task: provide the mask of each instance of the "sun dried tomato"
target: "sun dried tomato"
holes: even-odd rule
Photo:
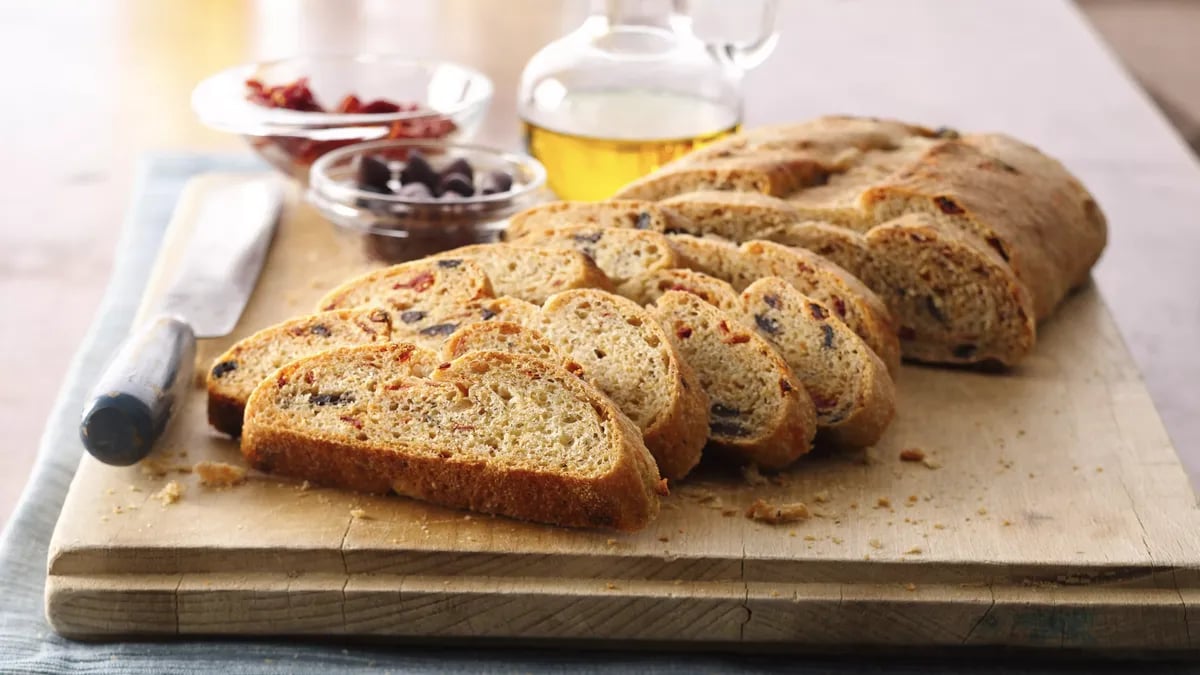
[[[365,103],[354,94],[346,94],[332,111],[327,111],[316,99],[308,84],[308,78],[302,77],[288,84],[269,86],[257,79],[246,79],[247,99],[261,106],[305,112],[331,112],[339,114],[385,114],[420,111],[422,107],[417,103],[398,103],[379,98]],[[310,164],[323,154],[356,142],[352,139],[344,140],[316,141],[294,136],[271,136],[260,140],[258,144],[272,146],[274,150],[301,164]],[[431,111],[429,115],[406,120],[399,120],[388,123],[387,139],[440,139],[457,130],[457,125],[449,118]]]

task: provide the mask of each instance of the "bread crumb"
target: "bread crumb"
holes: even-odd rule
[[[246,473],[244,468],[221,462],[202,461],[194,465],[193,470],[198,476],[201,484],[210,487],[230,487],[244,482]]]
[[[900,461],[911,462],[921,462],[927,457],[922,449],[913,447],[915,448],[910,448],[902,449],[899,454]]]
[[[921,555],[924,551],[919,547],[913,547],[903,553],[906,555]]]
[[[780,591],[776,590],[772,590],[770,593],[770,597],[775,598],[781,597]]]
[[[868,540],[868,544],[873,548],[878,549],[882,549],[883,547],[882,543],[877,539],[872,539]]]
[[[139,493],[143,491],[141,488],[135,485],[131,484],[128,485],[128,490],[132,492]]]
[[[112,508],[112,513],[117,514],[122,514],[123,512],[123,508],[119,505],[114,505]]]
[[[917,588],[915,584],[910,582],[905,585],[905,589],[910,592],[914,592]]]
[[[941,463],[935,459],[931,458],[927,458],[922,460],[922,464],[927,468],[931,470],[936,470],[942,467]]]
[[[1098,473],[1102,473],[1104,470],[1105,469],[1101,466],[1097,466],[1095,470],[1097,474]]]
[[[739,512],[735,509],[725,509],[721,512],[723,517],[734,517]]]
[[[978,515],[984,516],[988,514],[987,508],[981,507],[977,510]]]
[[[844,539],[834,536],[836,537],[831,537],[831,541],[835,544],[837,545],[841,545],[844,541]]]
[[[164,460],[166,459],[153,457],[142,460],[139,464],[142,474],[153,477],[161,477],[173,472],[182,473],[191,473],[194,467],[184,464],[178,464]]]
[[[919,501],[919,497],[917,495],[913,494],[907,497],[907,501],[911,504],[915,503]]]
[[[606,540],[606,545],[610,547],[615,547],[617,544],[617,540],[612,538],[610,538]]]
[[[153,498],[159,500],[164,507],[176,503],[182,495],[183,491],[183,487],[175,480],[171,480],[160,490],[153,495]]]
[[[115,493],[115,489],[110,487],[106,489],[106,494],[109,495],[114,495]]]
[[[299,491],[303,492],[307,491],[311,489],[311,484],[308,480],[304,480],[296,489]]]
[[[823,490],[814,494],[814,500],[818,503],[826,503],[830,501],[830,494],[828,490]]]
[[[350,516],[355,519],[371,519],[367,513],[364,509],[356,507],[349,510]]]
[[[849,506],[850,509],[854,510],[858,508],[858,503],[856,502],[852,502]]]
[[[1006,527],[1012,526],[1013,523],[1010,520],[1006,519],[1002,521],[1002,525]]]
[[[763,476],[755,464],[749,464],[742,467],[741,471],[744,481],[751,486],[760,486],[768,484],[767,478]]]
[[[760,498],[756,500],[745,512],[746,517],[753,520],[774,525],[784,523],[800,521],[809,519],[811,515],[806,505],[802,502],[798,502],[778,505],[773,505]]]
[[[669,542],[670,541],[669,536],[663,535],[658,537],[658,541],[665,543]]]
[[[615,583],[609,582],[605,584],[608,590],[615,590],[618,588]]]
[[[804,540],[807,541],[816,541],[816,537],[810,534],[804,536]]]
[[[792,530],[788,533],[790,537],[795,537],[797,536],[797,532],[794,530]]]
[[[891,505],[889,497],[879,497],[877,501],[876,508],[890,508]]]

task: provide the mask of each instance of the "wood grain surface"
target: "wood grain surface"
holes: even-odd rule
[[[67,636],[108,639],[133,635],[226,634],[315,634],[776,644],[789,647],[869,644],[883,646],[999,645],[1149,650],[1193,647],[1187,614],[1200,593],[1200,518],[1190,486],[1141,380],[1095,288],[1077,292],[1043,328],[1035,355],[1004,374],[905,366],[899,376],[899,417],[880,444],[869,451],[845,454],[819,450],[779,476],[762,480],[714,464],[675,486],[658,521],[636,536],[568,530],[449,510],[405,499],[321,489],[252,472],[244,485],[206,488],[190,468],[200,460],[242,464],[236,443],[208,429],[199,385],[148,464],[123,469],[83,459],[51,544],[46,610],[53,627]],[[200,343],[200,369],[237,338],[311,307],[327,288],[368,264],[363,240],[342,234],[292,195],[255,295],[233,336]],[[152,305],[188,236],[196,201],[213,182],[238,178],[213,176],[193,181],[171,228],[144,306]],[[806,502],[814,518],[775,527],[744,518],[745,507],[759,497],[773,503]],[[154,495],[173,479],[184,489],[178,502],[164,505]],[[901,449],[924,452],[925,462],[900,461]]]

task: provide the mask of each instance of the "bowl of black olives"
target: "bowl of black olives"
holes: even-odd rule
[[[465,244],[493,240],[512,214],[552,197],[545,187],[545,169],[538,161],[529,156],[471,144],[428,140],[388,140],[353,145],[324,155],[312,166],[308,198],[328,220],[352,235],[365,237],[369,257],[387,262],[397,262]]]

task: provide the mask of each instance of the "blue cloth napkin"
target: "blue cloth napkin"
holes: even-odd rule
[[[0,673],[172,673],[219,672],[228,675],[257,672],[316,673],[333,669],[366,672],[533,673],[583,672],[600,673],[701,673],[750,671],[816,673],[839,671],[923,673],[960,671],[967,663],[978,669],[980,661],[968,655],[965,661],[896,660],[868,662],[850,657],[759,656],[688,652],[679,653],[484,648],[465,644],[454,647],[432,647],[411,643],[391,647],[377,643],[228,639],[103,643],[76,643],[55,635],[43,616],[43,600],[48,543],[82,450],[76,431],[85,394],[129,328],[176,201],[189,178],[208,171],[260,171],[265,167],[249,156],[174,154],[151,156],[140,166],[135,199],[120,239],[111,281],[97,316],[74,361],[46,425],[33,475],[0,541]],[[982,667],[985,672],[1043,672],[1047,664],[1005,663],[989,658]],[[1106,669],[1125,673],[1129,667],[1110,663]]]

